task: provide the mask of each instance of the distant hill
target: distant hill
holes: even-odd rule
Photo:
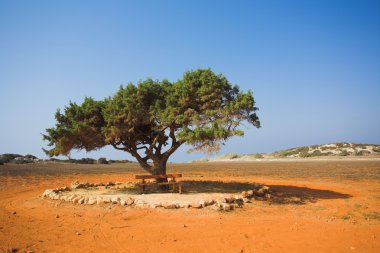
[[[369,156],[380,155],[380,145],[372,144],[359,144],[344,142],[339,143],[325,144],[321,145],[317,145],[298,147],[282,150],[271,153],[242,154],[231,153],[223,155],[208,159],[204,158],[198,160],[193,162],[221,161],[245,161],[265,159],[288,158],[296,158],[319,157],[331,157],[338,156],[336,157],[355,156]]]

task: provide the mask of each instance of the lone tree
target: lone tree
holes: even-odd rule
[[[245,92],[240,91],[238,86],[232,86],[222,74],[217,75],[209,69],[197,69],[199,70],[185,72],[182,79],[172,83],[166,80],[160,81],[149,79],[140,82],[136,85],[130,83],[125,88],[121,86],[115,95],[100,101],[96,101],[90,97],[86,97],[81,105],[71,102],[64,109],[62,114],[59,109],[55,115],[56,123],[55,127],[47,129],[42,138],[49,142],[48,146],[52,148],[44,151],[50,156],[68,155],[72,149],[91,151],[99,149],[107,145],[111,145],[116,149],[128,152],[135,157],[143,169],[152,174],[157,175],[166,173],[166,165],[169,158],[182,144],[192,145],[193,149],[210,153],[218,150],[221,144],[233,136],[241,136],[245,133],[237,128],[243,121],[247,122],[258,128],[261,126],[256,111],[255,102],[251,91]]]

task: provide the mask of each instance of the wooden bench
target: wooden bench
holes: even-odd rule
[[[181,195],[182,191],[182,186],[180,181],[176,181],[176,178],[178,178],[182,177],[182,174],[166,174],[162,175],[136,175],[135,178],[140,180],[141,178],[142,182],[137,184],[140,188],[140,189],[143,194],[145,190],[145,186],[150,185],[172,185],[172,192],[174,192],[177,184],[178,186],[178,190]],[[145,181],[152,179],[150,180],[157,179],[168,179],[168,182],[159,182]]]

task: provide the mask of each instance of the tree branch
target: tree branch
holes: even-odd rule
[[[143,158],[140,156],[136,150],[131,150],[130,152],[137,160],[144,170],[148,171],[147,172],[152,174],[153,173],[153,169],[147,162],[147,157]]]

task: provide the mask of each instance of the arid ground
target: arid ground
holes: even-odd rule
[[[90,182],[126,181],[134,181],[134,175],[144,173],[137,164],[83,165],[56,163],[18,165],[10,164],[0,166],[0,251],[5,252],[9,251],[20,252],[237,252],[380,252],[380,160],[346,161],[337,159],[326,161],[317,161],[313,160],[257,162],[169,164],[168,172],[182,172],[185,190],[202,192],[243,190],[247,183],[262,183],[271,187],[274,197],[273,202],[261,201],[254,201],[230,212],[225,212],[208,209],[142,209],[112,205],[91,206],[79,205],[46,199],[40,197],[44,190],[68,185],[75,180]]]

